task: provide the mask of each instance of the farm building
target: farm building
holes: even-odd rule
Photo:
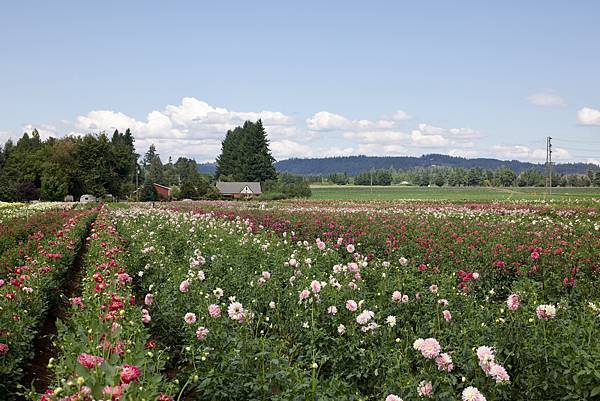
[[[216,187],[223,196],[235,198],[239,198],[254,197],[260,195],[262,192],[260,182],[217,182]]]
[[[164,186],[160,184],[154,183],[153,185],[160,199],[171,199],[172,191],[170,187]]]

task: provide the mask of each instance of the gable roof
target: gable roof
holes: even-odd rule
[[[166,189],[171,190],[171,188],[157,183],[153,183],[154,186],[158,186],[158,187]]]
[[[216,188],[223,194],[239,194],[243,192],[246,187],[254,194],[261,194],[262,192],[260,182],[216,182]]]

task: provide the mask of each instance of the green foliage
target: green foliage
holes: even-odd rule
[[[45,200],[54,201],[62,201],[68,193],[68,184],[67,177],[61,175],[61,172],[57,171],[56,165],[51,165],[44,170],[42,176],[42,181],[40,193],[40,197]]]
[[[140,199],[140,201],[144,202],[151,201],[157,201],[158,199],[158,194],[152,182],[148,180],[146,180],[141,190]]]
[[[294,175],[287,173],[279,174],[278,180],[270,180],[266,182],[263,187],[263,193],[260,197],[261,200],[292,198],[301,198],[310,197],[312,193],[308,182],[303,179],[303,177]]]
[[[494,176],[495,182],[497,186],[503,186],[505,187],[512,186],[516,178],[514,171],[508,168],[500,168],[495,171]]]
[[[179,186],[175,185],[174,185],[172,186],[171,187],[171,191],[173,199],[178,200],[184,199],[181,196],[181,189]]]
[[[444,186],[444,185],[446,181],[443,175],[441,174],[437,174],[434,179],[433,183],[437,186],[440,187]]]
[[[88,193],[99,196],[110,194],[119,197],[128,195],[134,188],[133,184],[137,157],[133,144],[134,138],[128,129],[124,134],[116,130],[110,139],[104,134],[75,137],[68,136],[60,139],[50,138],[43,142],[35,129],[30,135],[26,133],[18,140],[16,146],[9,140],[0,152],[0,185],[0,200],[29,200],[34,191],[39,191],[42,200],[61,200],[65,195],[70,194],[77,198],[83,194]],[[24,185],[29,189],[24,193]],[[31,183],[36,189],[29,188]]]
[[[266,192],[257,197],[257,200],[264,201],[281,200],[289,198],[287,197],[289,196],[282,192],[276,192],[270,191],[272,192]]]
[[[521,187],[544,186],[545,179],[543,175],[540,171],[536,170],[527,170],[520,173],[517,178],[516,185]]]
[[[370,185],[387,186],[391,185],[392,181],[392,172],[389,170],[373,170],[373,171],[361,173],[354,178],[354,185]]]
[[[273,164],[275,160],[272,156],[269,149],[267,135],[260,119],[255,123],[246,121],[242,127],[237,127],[233,130],[228,131],[225,138],[222,143],[222,151],[220,155],[217,159],[215,177],[227,176],[231,176],[234,181],[256,181],[263,182],[276,178],[276,172]]]
[[[190,182],[185,182],[181,187],[181,191],[180,198],[183,199],[198,199],[198,192],[194,185]]]
[[[221,194],[215,186],[209,185],[209,186],[206,192],[205,197],[206,199],[213,200],[221,199],[222,195]]]
[[[343,172],[345,173],[334,173],[329,175],[328,180],[333,183],[339,185],[345,185],[349,184],[350,180],[350,178],[347,173]]]
[[[39,190],[33,182],[23,182],[17,185],[16,195],[19,200],[28,201],[39,200]]]

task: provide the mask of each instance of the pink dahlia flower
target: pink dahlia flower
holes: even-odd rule
[[[199,341],[203,341],[206,337],[208,335],[209,331],[207,328],[200,326],[196,331],[196,336]]]
[[[433,395],[433,387],[431,382],[422,381],[419,385],[417,389],[418,395],[422,397],[431,398]]]
[[[181,282],[179,288],[180,292],[184,293],[188,292],[190,283],[189,280],[185,280]]]
[[[219,305],[214,304],[210,304],[208,307],[209,315],[214,318],[217,318],[221,316],[221,310]]]
[[[441,350],[441,346],[437,340],[433,338],[426,338],[420,345],[419,350],[424,357],[428,359],[432,359],[438,356]]]
[[[122,366],[122,369],[120,374],[120,378],[122,382],[123,383],[128,384],[138,379],[138,378],[141,374],[139,367],[132,365],[127,365],[127,364]]]
[[[509,295],[506,302],[507,306],[510,311],[514,311],[517,310],[520,304],[520,299],[518,295],[513,293],[514,294]]]
[[[104,358],[89,354],[83,353],[78,356],[78,363],[83,366],[89,369],[93,368],[98,365],[104,362]]]
[[[352,312],[356,311],[358,307],[356,301],[352,300],[347,300],[345,305],[348,310]]]

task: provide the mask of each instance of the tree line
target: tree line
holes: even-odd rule
[[[545,165],[515,160],[501,160],[489,158],[468,158],[439,154],[427,154],[419,157],[411,156],[348,156],[302,159],[295,158],[278,161],[275,165],[278,171],[283,171],[306,176],[317,176],[326,177],[337,172],[345,172],[352,177],[361,173],[373,170],[386,170],[392,168],[396,170],[406,171],[414,169],[434,167],[459,168],[467,169],[478,168],[494,171],[499,168],[504,167],[511,169],[518,175],[523,171],[534,170],[543,171]],[[589,163],[559,163],[554,166],[555,171],[560,174],[585,174],[590,167],[594,172],[600,170],[600,166]]]
[[[15,143],[9,139],[0,149],[0,199],[6,201],[43,199],[52,201],[61,200],[68,194],[78,197],[85,194],[124,196],[134,189],[134,177],[137,157],[134,146],[134,138],[129,130],[123,132],[115,131],[111,137],[103,133],[98,135],[72,136],[42,140],[37,130],[33,130],[30,134],[26,133]]]
[[[331,174],[326,178],[329,182],[340,185],[354,184],[359,185],[379,185],[406,184],[422,186],[450,186],[454,187],[467,186],[489,186],[506,187],[510,186],[529,187],[538,187],[545,186],[546,180],[545,174],[537,169],[531,169],[522,171],[518,174],[510,168],[503,167],[492,170],[478,167],[468,168],[429,167],[431,168],[416,168],[405,170],[397,170],[393,168],[385,169],[374,169],[351,176],[345,172]],[[552,178],[552,186],[571,187],[579,187],[600,186],[600,171],[593,171],[590,167],[586,174],[565,174],[553,171]]]

